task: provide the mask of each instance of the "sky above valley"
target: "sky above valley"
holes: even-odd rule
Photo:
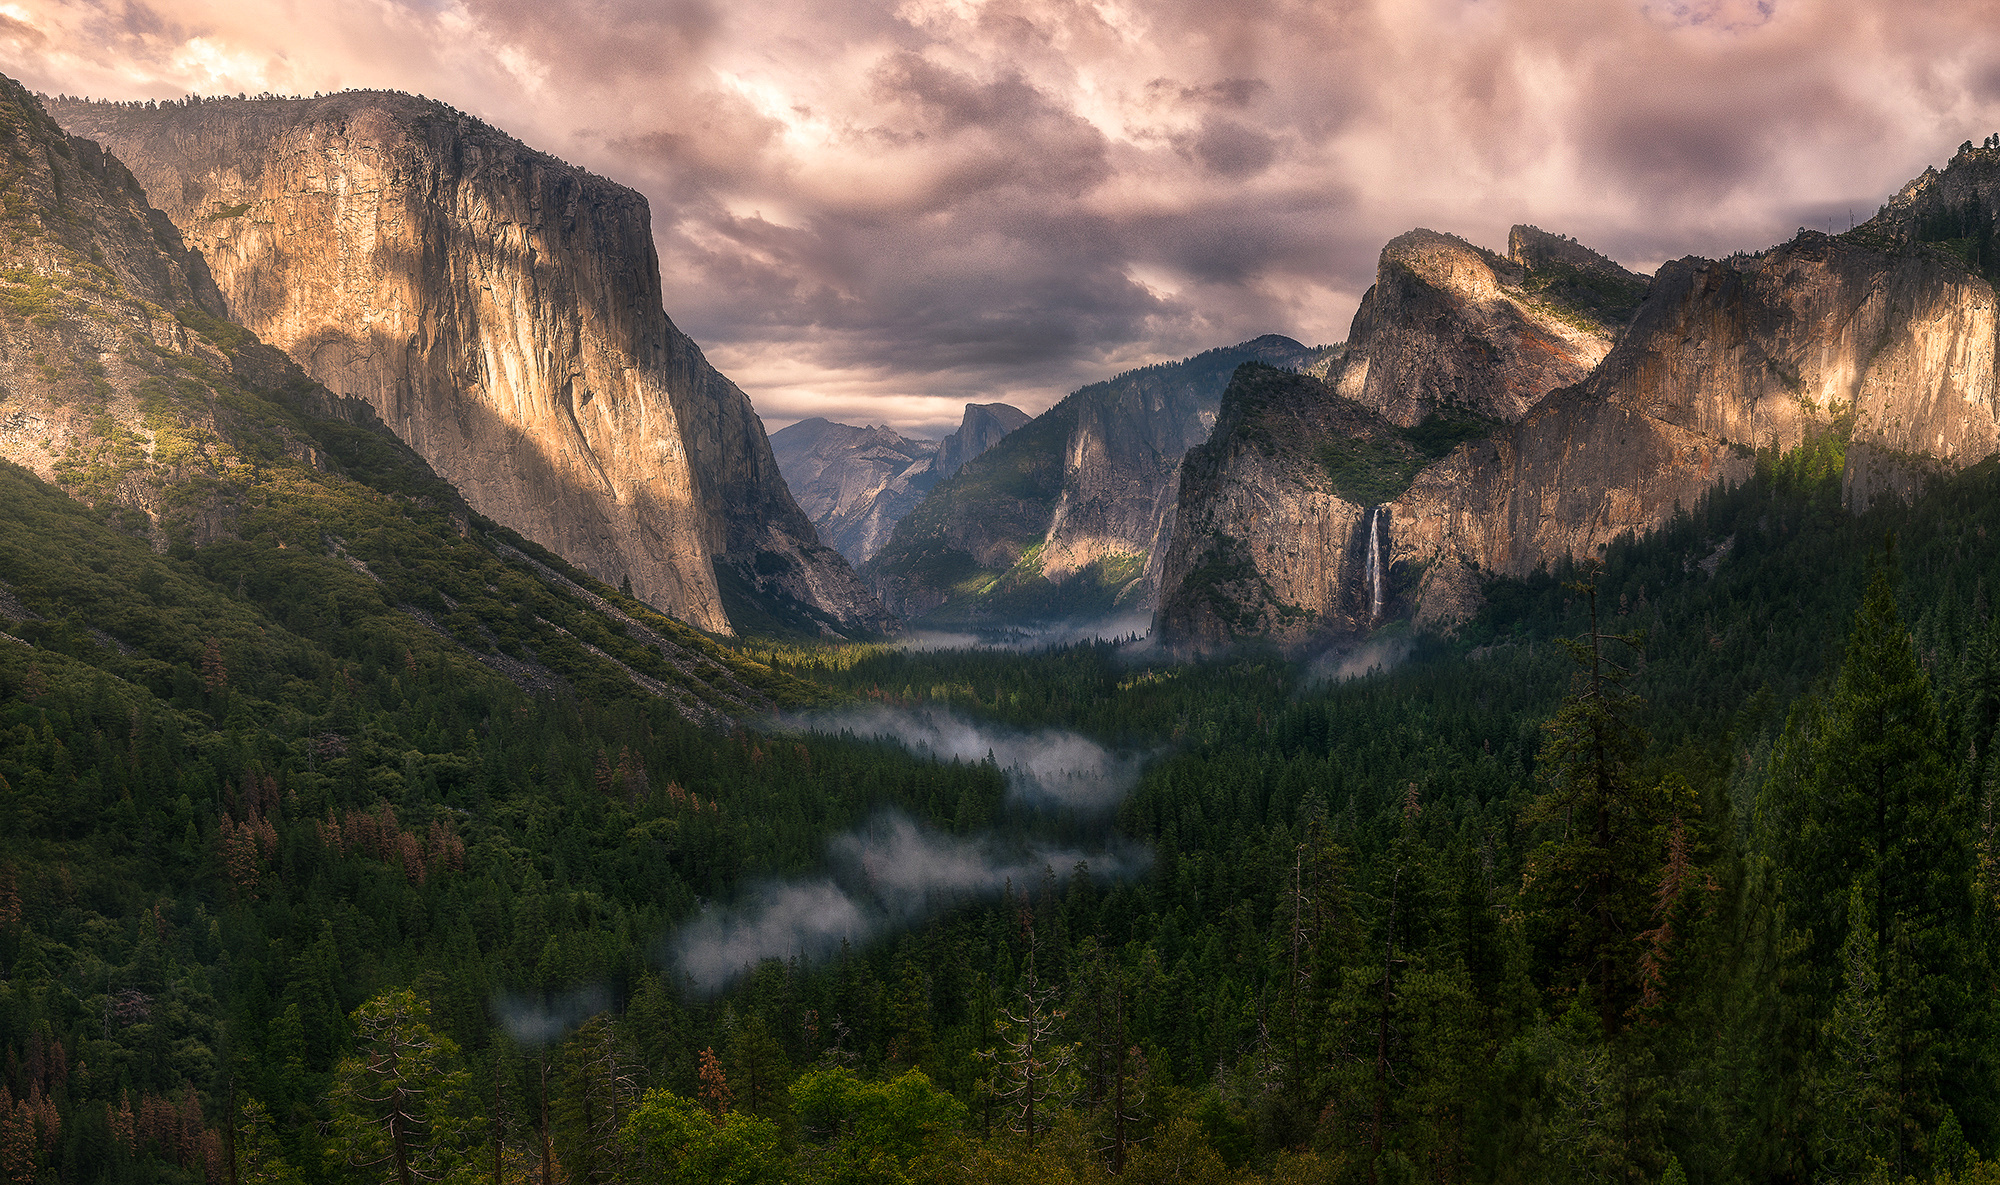
[[[441,99],[565,159],[637,188],[650,198],[670,314],[752,398],[771,429],[812,414],[936,436],[956,425],[963,402],[1004,400],[1038,412],[1075,386],[1273,331],[1314,344],[1342,341],[1384,241],[1421,225],[1500,250],[1519,221],[1573,236],[1640,271],[1685,254],[1720,256],[1866,218],[1908,179],[2000,128],[2000,12],[1990,0],[1903,5],[1836,0],[1381,0],[1377,2],[956,0],[0,0],[0,69],[39,91],[121,99],[386,87]]]

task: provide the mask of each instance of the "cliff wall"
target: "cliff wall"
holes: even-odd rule
[[[1462,253],[1397,312],[1379,284],[1355,325],[1358,342],[1428,340],[1436,349],[1376,352],[1361,386],[1344,370],[1321,392],[1295,386],[1287,401],[1260,400],[1240,376],[1223,402],[1240,443],[1190,455],[1158,624],[1167,638],[1207,649],[1252,636],[1294,644],[1357,635],[1383,618],[1366,612],[1352,560],[1357,521],[1383,533],[1386,614],[1442,625],[1476,610],[1481,580],[1598,554],[1621,534],[1648,532],[1718,483],[1745,480],[1760,449],[1787,450],[1829,433],[1845,441],[1847,500],[1857,508],[1880,496],[1912,497],[1928,474],[1972,464],[2000,450],[2000,377],[1995,371],[1996,301],[1977,246],[1995,225],[1982,193],[2000,194],[2000,152],[1981,149],[1906,191],[1870,225],[1836,238],[1809,232],[1767,252],[1720,261],[1686,259],[1665,265],[1597,365],[1582,380],[1526,399],[1520,415],[1508,414],[1516,369],[1495,348],[1495,311],[1490,256],[1483,271]],[[1413,447],[1448,443],[1412,417],[1470,403],[1497,420],[1419,468],[1328,502],[1325,473],[1351,473],[1368,440],[1387,439],[1354,417],[1367,410],[1403,426]],[[1623,282],[1569,250],[1564,282],[1587,298]],[[1485,396],[1390,400],[1379,392],[1446,392],[1452,375],[1488,376]],[[1567,251],[1516,231],[1514,250],[1534,276],[1535,252]],[[1927,192],[1950,217],[1922,212]],[[1339,410],[1299,411],[1316,398]],[[1962,231],[1955,243],[1922,236]]]
[[[647,204],[637,193],[542,154],[444,105],[397,94],[357,92],[310,100],[210,101],[155,109],[75,102],[54,104],[56,119],[116,151],[209,267],[234,319],[292,355],[326,387],[362,398],[478,510],[561,554],[592,574],[698,626],[725,632],[735,617],[844,630],[881,628],[886,618],[837,554],[822,545],[788,493],[749,402],[666,317]]]

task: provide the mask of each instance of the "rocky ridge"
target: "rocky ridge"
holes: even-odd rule
[[[1987,268],[2000,192],[2000,150],[1967,148],[1942,172],[1917,179],[1868,224],[1838,238],[1807,231],[1770,251],[1718,261],[1687,258],[1663,266],[1610,349],[1584,379],[1530,399],[1525,410],[1391,486],[1344,499],[1326,489],[1327,451],[1357,438],[1352,414],[1375,409],[1404,424],[1424,400],[1357,399],[1354,385],[1292,393],[1292,404],[1337,401],[1349,410],[1288,434],[1257,427],[1285,416],[1238,383],[1225,400],[1225,418],[1253,425],[1191,458],[1181,492],[1180,521],[1205,527],[1176,535],[1158,625],[1169,640],[1206,649],[1257,636],[1297,646],[1364,632],[1387,617],[1443,626],[1477,608],[1481,580],[1599,554],[1617,536],[1651,530],[1718,483],[1747,478],[1758,452],[1832,440],[1844,450],[1849,505],[1918,489],[1926,473],[1970,465],[2000,449],[2000,377],[1995,370],[1996,298]],[[1377,356],[1367,380],[1381,391],[1425,391],[1425,378],[1476,370],[1492,342],[1472,333],[1458,361],[1419,351]],[[1479,272],[1462,268],[1463,289],[1450,301],[1425,292],[1415,315],[1439,342],[1451,341],[1454,315],[1466,327],[1491,326],[1491,290]],[[1380,537],[1384,613],[1365,612],[1353,558],[1362,530]],[[1332,535],[1319,546],[1301,545],[1299,520],[1310,514],[1325,520]],[[1356,338],[1398,316],[1379,299]]]
[[[905,437],[883,426],[861,427],[839,424],[817,417],[799,421],[769,435],[774,456],[799,506],[815,524],[821,538],[858,566],[866,562],[887,542],[895,526],[937,482],[953,474],[1029,419],[1026,413],[1004,403],[966,405],[960,427],[939,442]]]
[[[1435,414],[1471,414],[1501,421],[1517,421],[1548,391],[1580,381],[1603,359],[1646,288],[1647,281],[1581,245],[1526,225],[1511,231],[1508,257],[1499,256],[1454,236],[1418,229],[1392,240],[1381,253],[1376,282],[1364,296],[1351,325],[1346,351],[1322,375],[1344,397],[1407,427]]]
[[[1151,612],[1166,539],[1171,535],[1180,461],[1189,448],[1207,439],[1231,373],[1246,360],[1299,370],[1324,361],[1327,352],[1274,334],[1177,362],[1146,367],[1079,389],[940,484],[898,526],[890,541],[864,569],[885,606],[939,623],[976,624]]]
[[[713,632],[737,626],[849,632],[883,629],[890,621],[838,554],[822,544],[788,492],[749,401],[666,316],[647,203],[635,192],[544,155],[443,104],[393,93],[353,92],[309,100],[219,100],[153,105],[55,103],[55,118],[116,152],[209,267],[232,316],[260,337],[288,351],[327,388],[362,399],[480,511],[667,612]]]

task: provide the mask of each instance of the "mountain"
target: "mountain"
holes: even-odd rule
[[[53,103],[50,112],[69,130],[100,142],[127,164],[191,248],[206,259],[229,312],[241,326],[293,355],[315,381],[366,403],[476,509],[662,610],[709,631],[779,628],[845,633],[878,631],[890,621],[838,554],[822,544],[787,490],[750,402],[666,316],[648,205],[638,193],[543,154],[444,104],[390,92],[350,92],[317,99],[197,100],[161,104]]]
[[[694,630],[616,592],[480,514],[378,422],[370,405],[326,391],[285,355],[217,314],[224,303],[206,269],[119,161],[91,142],[66,135],[19,84],[0,77],[0,150],[7,164],[0,255],[0,482],[8,489],[0,570],[9,618],[56,622],[60,649],[151,695],[172,699],[183,682],[199,689],[205,665],[234,671],[243,710],[295,693],[298,680],[389,680],[395,670],[483,694],[657,700],[706,725],[796,698],[802,686],[721,648]]]
[[[959,428],[940,441],[934,470],[937,480],[943,480],[956,474],[964,465],[996,445],[1009,434],[1029,422],[1032,417],[1018,408],[1004,403],[966,404]]]
[[[1511,231],[1508,256],[1501,257],[1454,236],[1418,229],[1392,240],[1381,253],[1376,282],[1364,296],[1351,325],[1346,349],[1325,373],[1341,395],[1408,427],[1438,413],[1470,414],[1503,421],[1519,420],[1547,391],[1581,380],[1608,353],[1617,331],[1643,296],[1647,281],[1581,245],[1526,225]]]
[[[825,540],[857,566],[868,561],[888,539],[894,527],[939,480],[949,476],[1030,418],[1024,412],[1005,403],[966,405],[960,428],[940,442],[907,438],[882,426],[860,427],[838,424],[817,417],[803,420],[771,434],[770,441],[779,468],[796,500]]]
[[[1323,361],[1326,353],[1274,334],[1177,362],[1142,368],[1081,388],[943,481],[897,527],[890,541],[864,569],[886,607],[940,624],[1038,620],[1149,610],[1157,583],[1161,544],[1170,535],[1180,460],[1189,448],[1207,438],[1230,374],[1245,361],[1299,369]]]
[[[1383,445],[1379,430],[1357,431],[1351,412],[1299,410],[1319,400],[1377,412],[1403,425],[1418,408],[1465,407],[1430,378],[1464,373],[1490,354],[1490,297],[1477,270],[1462,269],[1424,295],[1436,342],[1466,327],[1458,361],[1404,351],[1393,368],[1376,363],[1360,390],[1411,392],[1405,399],[1359,398],[1349,371],[1315,392],[1293,383],[1274,400],[1269,377],[1244,373],[1225,399],[1224,418],[1237,426],[1188,463],[1157,625],[1172,642],[1210,648],[1253,636],[1295,645],[1359,633],[1392,618],[1444,625],[1474,610],[1484,581],[1599,555],[1617,538],[1655,530],[1720,484],[1744,481],[1764,457],[1839,468],[1848,506],[1860,510],[1884,495],[1912,498],[1932,474],[1966,467],[2000,450],[2000,374],[1996,374],[1995,220],[2000,208],[2000,150],[1965,148],[1946,168],[1917,179],[1869,222],[1837,238],[1809,231],[1765,252],[1717,261],[1687,258],[1663,266],[1609,350],[1581,381],[1554,389],[1425,465]],[[1451,420],[1431,414],[1408,430],[1450,442]],[[1616,305],[1583,311],[1609,328]],[[1365,557],[1378,551],[1379,595]]]

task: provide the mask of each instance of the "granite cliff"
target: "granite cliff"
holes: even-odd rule
[[[1506,258],[1455,237],[1419,228],[1391,241],[1381,253],[1376,282],[1364,296],[1351,325],[1346,350],[1322,372],[1339,394],[1407,427],[1435,414],[1475,415],[1501,421],[1519,420],[1546,392],[1581,380],[1604,357],[1645,291],[1647,281],[1581,245],[1528,226],[1516,226],[1511,233]]]
[[[1259,377],[1241,374],[1225,399],[1224,420],[1240,426],[1189,458],[1178,511],[1182,523],[1169,556],[1158,626],[1168,639],[1206,649],[1251,636],[1297,645],[1361,633],[1390,617],[1443,625],[1475,609],[1482,580],[1597,554],[1621,534],[1648,532],[1716,484],[1746,478],[1758,452],[1831,442],[1843,451],[1849,505],[1913,490],[1929,472],[1968,465],[2000,450],[2000,377],[1995,374],[1996,300],[1988,263],[2000,194],[2000,149],[1965,149],[1946,170],[1917,180],[1867,224],[1837,238],[1808,231],[1759,255],[1673,261],[1661,268],[1623,329],[1601,359],[1579,380],[1527,398],[1517,417],[1501,402],[1427,395],[1491,363],[1491,293],[1479,271],[1459,268],[1449,289],[1434,283],[1414,312],[1438,343],[1452,340],[1454,315],[1467,328],[1458,359],[1412,350],[1373,359],[1365,384],[1338,370],[1317,391],[1292,383],[1281,400],[1258,394]],[[1451,421],[1434,410],[1470,406],[1494,419],[1427,465],[1385,455],[1380,425],[1363,430],[1354,416],[1368,410],[1444,444]],[[1379,299],[1356,318],[1356,341],[1380,340],[1396,312]],[[1388,480],[1339,486],[1358,469]],[[1373,578],[1353,557],[1379,550]],[[1417,392],[1393,399],[1367,392]]]
[[[898,525],[890,541],[864,569],[884,604],[911,617],[926,616],[935,623],[978,624],[1151,612],[1165,540],[1171,535],[1180,461],[1189,448],[1207,439],[1231,372],[1247,360],[1296,369],[1322,362],[1326,353],[1273,334],[1178,362],[1143,368],[1079,389],[941,483]]]
[[[838,553],[823,545],[787,490],[750,401],[667,319],[646,201],[633,191],[552,158],[442,104],[395,93],[353,92],[313,100],[218,100],[145,106],[61,102],[50,112],[70,130],[100,141],[123,160],[210,270],[232,317],[293,356],[317,382],[365,402],[476,509],[656,607],[708,630],[783,627],[835,632],[880,630],[890,622]]]
[[[347,670],[347,687],[423,670],[426,678],[505,680],[532,695],[572,695],[589,688],[660,697],[693,720],[723,724],[728,714],[769,710],[790,682],[606,587],[480,514],[380,423],[369,403],[328,392],[287,356],[221,315],[226,304],[204,265],[123,164],[92,142],[65,134],[23,87],[0,76],[0,463],[18,498],[7,511],[40,525],[47,486],[93,508],[98,522],[164,550],[188,584],[165,580],[143,598],[75,623],[76,645],[115,652],[126,676],[160,690],[201,686],[202,642],[155,630],[154,609],[204,581],[272,614],[269,631],[227,641],[232,658],[331,685],[341,672],[313,666],[306,638],[362,640],[368,657]],[[32,598],[59,559],[16,560],[0,584]]]
[[[825,541],[858,566],[866,562],[887,542],[894,528],[931,488],[1030,419],[1025,412],[1004,403],[966,405],[960,427],[940,441],[907,438],[883,426],[855,427],[815,417],[795,423],[770,435],[773,453],[790,490]]]

